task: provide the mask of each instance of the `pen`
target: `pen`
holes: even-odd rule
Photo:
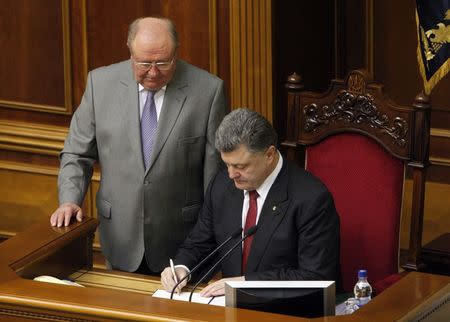
[[[178,283],[178,279],[176,274],[175,271],[174,264],[172,259],[170,259],[169,262],[170,262],[170,266],[173,276],[173,277],[175,281],[175,283]]]

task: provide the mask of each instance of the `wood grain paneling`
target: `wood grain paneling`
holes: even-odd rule
[[[59,170],[57,166],[49,166],[37,165],[30,163],[24,163],[5,161],[0,161],[0,205],[0,238],[10,237],[23,230],[43,217],[48,218],[58,206],[57,177]],[[93,182],[86,195],[85,201],[83,205],[83,210],[87,216],[96,216],[95,206],[95,202],[92,201],[98,188],[99,175],[95,174],[92,181]],[[97,237],[95,247],[100,249]]]
[[[192,0],[187,1],[171,0],[163,0],[161,6],[160,14],[170,18],[175,22],[177,28],[180,44],[179,52],[179,57],[197,66],[206,70],[210,70],[210,26],[209,11],[211,0],[204,0],[200,1]]]
[[[88,57],[90,69],[128,59],[130,55],[126,43],[127,32],[129,24],[138,17],[154,15],[164,16],[172,19],[176,24],[180,42],[179,57],[188,61],[201,68],[209,70],[210,66],[210,38],[209,29],[210,23],[209,19],[210,1],[206,0],[200,1],[191,0],[187,1],[165,0],[157,2],[140,0],[127,2],[126,6],[122,0],[99,0],[87,2],[87,28],[89,53]]]
[[[63,147],[64,141],[68,129],[54,126],[47,126],[36,124],[5,121],[0,120],[0,149],[6,150],[26,152],[37,154],[41,154],[54,156],[58,156]]]
[[[422,245],[426,244],[435,238],[450,231],[450,209],[449,205],[450,185],[444,183],[426,182],[425,198],[424,219],[422,239]],[[400,247],[404,249],[408,248],[411,214],[411,206],[412,184],[412,180],[406,180],[404,190],[404,202],[402,208],[402,216],[400,238]]]
[[[230,87],[231,82],[230,77],[230,33],[229,10],[229,0],[218,0],[217,17],[217,38],[218,36],[217,42],[218,76],[224,80],[226,88],[226,94],[229,96],[231,92]]]
[[[42,1],[10,0],[4,0],[0,8],[0,20],[2,24],[0,31],[0,46],[2,53],[0,63],[0,106],[30,110],[49,111],[56,113],[71,113],[71,74],[69,32],[69,15],[68,0],[46,0]]]
[[[240,107],[247,107],[259,112],[263,115],[270,121],[272,121],[272,99],[272,9],[270,0],[254,1],[256,0],[247,0],[243,1],[231,1],[230,6],[230,38],[231,74],[231,105],[233,108]]]
[[[439,129],[435,128],[431,129],[430,150],[430,160],[433,164],[447,166],[450,173],[450,130],[444,129]],[[450,117],[450,111],[449,114]]]
[[[57,172],[57,168],[39,167],[28,164],[11,163],[0,161],[0,201],[0,237],[10,237],[23,230],[43,217],[47,217],[57,208],[57,192],[56,188]]]
[[[87,17],[86,0],[79,0],[75,1],[70,1],[70,28],[72,76],[72,105],[74,110],[80,103],[82,95],[83,95],[88,71],[88,56],[87,33]]]
[[[129,58],[130,55],[126,43],[128,25],[136,18],[154,13],[149,6],[154,1],[147,1],[148,6],[144,5],[146,1],[129,1],[126,6],[122,0],[97,0],[95,1],[87,1],[87,27],[88,65],[89,70],[102,66],[118,62]]]

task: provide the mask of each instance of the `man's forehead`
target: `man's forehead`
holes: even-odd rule
[[[230,164],[234,165],[241,164],[245,164],[250,162],[258,156],[258,153],[254,153],[250,152],[247,148],[243,147],[229,152],[221,152],[221,156],[223,161]]]

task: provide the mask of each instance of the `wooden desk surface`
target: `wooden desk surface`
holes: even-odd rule
[[[89,219],[66,228],[51,228],[47,220],[0,244],[0,319],[16,320],[85,321],[220,321],[301,321],[381,321],[414,320],[430,312],[429,317],[450,313],[450,277],[413,272],[375,298],[368,304],[350,316],[308,319],[233,308],[227,308],[153,298],[140,286],[139,279],[143,278],[148,284],[157,287],[157,283],[154,279],[125,273],[107,273],[92,269],[92,253],[89,253],[91,237],[96,225],[95,219]],[[39,282],[28,279],[38,275],[49,274],[61,277],[69,276],[87,270],[82,282],[92,285],[83,288]]]

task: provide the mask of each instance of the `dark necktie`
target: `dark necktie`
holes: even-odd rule
[[[147,98],[143,110],[141,120],[141,135],[144,164],[145,170],[148,167],[151,156],[155,138],[157,127],[157,120],[156,107],[154,99],[155,91],[148,91]]]
[[[248,229],[256,224],[257,210],[257,199],[259,196],[255,189],[254,191],[249,191],[249,206],[246,219],[244,229],[245,233]],[[246,269],[248,257],[250,252],[253,236],[250,236],[244,240],[243,250],[242,265],[242,273],[244,274]]]

